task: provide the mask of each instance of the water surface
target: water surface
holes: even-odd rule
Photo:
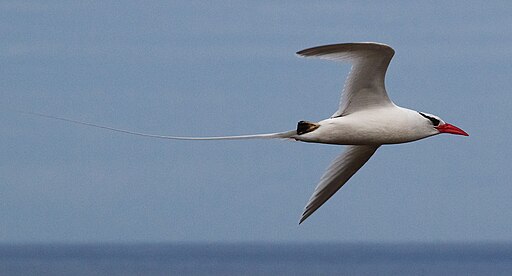
[[[55,244],[35,245],[0,245],[0,275],[377,275],[512,275],[512,244],[330,244],[208,244],[94,244],[72,245]]]

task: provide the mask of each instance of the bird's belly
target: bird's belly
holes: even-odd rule
[[[298,136],[297,139],[306,142],[347,145],[370,145],[395,144],[409,142],[424,138],[420,136],[414,131],[410,131],[406,129],[395,129],[392,125],[380,124],[365,124],[321,122],[320,127],[314,131]]]

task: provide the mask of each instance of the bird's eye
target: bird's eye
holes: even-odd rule
[[[426,115],[420,112],[419,113],[419,114],[426,118],[430,120],[434,126],[438,126],[440,124],[440,120],[436,119],[436,118]]]

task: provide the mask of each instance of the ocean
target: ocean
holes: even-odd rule
[[[0,275],[512,275],[512,244],[361,244],[355,243],[269,244],[223,244],[200,243],[196,244],[84,244],[68,245],[64,244],[0,245]]]

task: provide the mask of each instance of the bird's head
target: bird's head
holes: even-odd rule
[[[424,117],[426,121],[425,122],[430,125],[428,126],[433,128],[439,133],[447,133],[466,136],[470,135],[463,130],[453,125],[449,124],[445,122],[439,117],[431,114],[420,112],[419,113],[420,115]]]

